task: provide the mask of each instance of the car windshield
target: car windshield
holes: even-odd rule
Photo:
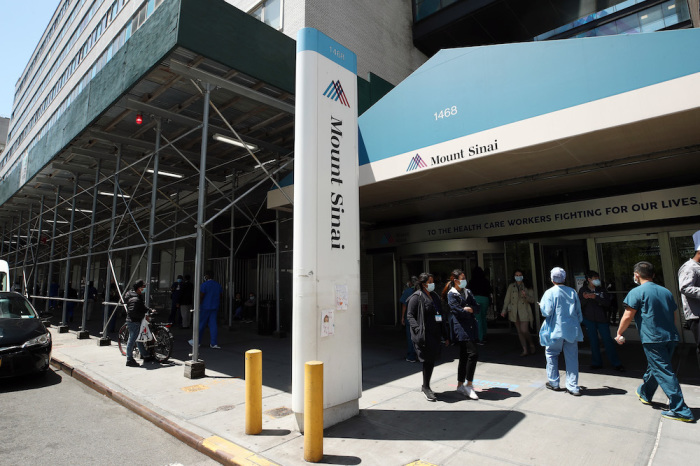
[[[37,318],[37,315],[29,303],[22,296],[0,296],[0,319],[26,319]]]

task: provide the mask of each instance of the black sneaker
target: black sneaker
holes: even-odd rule
[[[619,366],[615,366],[614,369],[619,372],[625,372],[626,370],[624,366],[622,365],[617,365]]]
[[[156,360],[155,357],[151,356],[147,356],[147,357],[142,358],[142,362],[146,363],[147,362],[154,362]]]
[[[437,399],[435,395],[431,389],[427,387],[422,387],[422,391],[428,401],[434,402],[438,400]]]
[[[127,359],[126,364],[127,367],[140,367],[140,365],[136,360],[132,359]]]

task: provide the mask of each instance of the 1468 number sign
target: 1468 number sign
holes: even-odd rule
[[[457,106],[456,105],[451,107],[447,107],[439,111],[434,113],[435,120],[437,121],[440,119],[448,118],[452,116],[455,116],[458,112]]]

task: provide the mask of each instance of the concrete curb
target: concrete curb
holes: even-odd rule
[[[120,392],[115,392],[104,384],[94,379],[84,371],[77,369],[65,362],[52,356],[50,364],[80,382],[123,406],[138,415],[149,421],[164,431],[191,447],[217,461],[226,465],[248,466],[255,465],[271,465],[275,464],[257,455],[256,453],[214,435],[205,438],[190,431]]]

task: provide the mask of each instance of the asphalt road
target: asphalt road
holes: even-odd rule
[[[27,465],[151,465],[217,465],[215,461],[182,443],[144,419],[52,367],[44,377],[33,377],[0,380],[0,465],[22,466]]]

